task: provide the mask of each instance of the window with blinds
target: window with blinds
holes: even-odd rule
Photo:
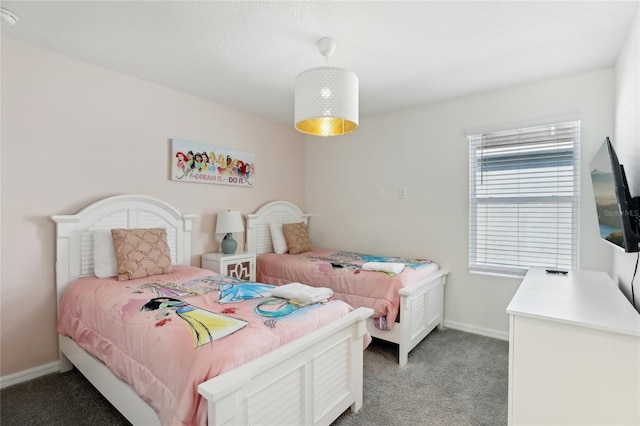
[[[469,264],[470,270],[524,275],[530,266],[570,269],[577,268],[578,256],[579,196],[579,155],[580,121],[573,121],[519,129],[469,135],[470,155],[470,223]]]

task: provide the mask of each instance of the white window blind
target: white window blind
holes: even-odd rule
[[[537,266],[568,269],[577,267],[578,258],[579,194],[579,155],[580,121],[574,121],[547,125],[479,134],[469,135],[470,157],[470,227],[469,264],[470,270],[524,275],[530,266]]]

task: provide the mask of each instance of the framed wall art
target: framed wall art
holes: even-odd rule
[[[171,179],[175,181],[233,185],[237,186],[252,187],[255,182],[255,154],[244,152],[171,138]]]

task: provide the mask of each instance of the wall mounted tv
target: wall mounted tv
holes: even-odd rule
[[[606,137],[590,164],[592,181],[601,238],[628,252],[640,252],[640,197],[631,197],[623,165],[620,164],[615,151],[608,137]]]

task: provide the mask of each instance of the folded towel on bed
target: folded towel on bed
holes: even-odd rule
[[[387,262],[367,262],[362,265],[362,269],[367,270],[374,271],[378,271],[390,273],[397,274],[403,271],[405,266],[403,263]]]
[[[328,299],[333,295],[333,291],[331,289],[324,287],[313,287],[301,283],[295,282],[275,287],[273,290],[271,295],[274,297],[278,297],[297,301],[306,304],[316,303]]]

